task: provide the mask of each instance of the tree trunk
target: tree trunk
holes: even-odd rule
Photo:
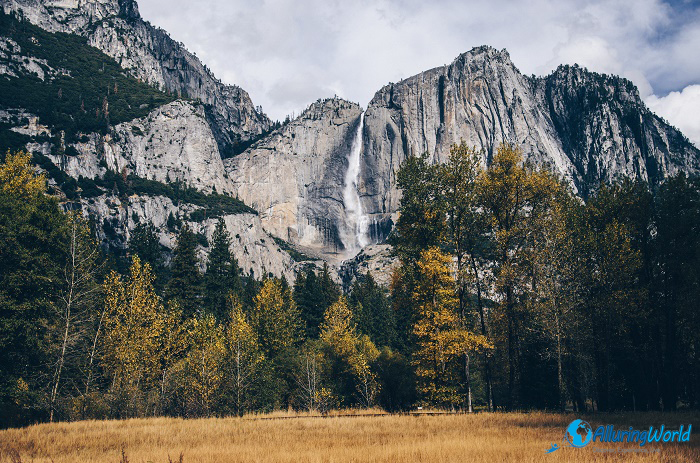
[[[488,337],[486,328],[485,317],[485,312],[483,304],[480,275],[479,275],[475,257],[471,254],[471,265],[475,275],[477,292],[477,301],[479,312],[481,329],[481,333],[484,337]],[[484,373],[487,391],[487,403],[489,412],[494,412],[494,405],[491,374],[490,361],[488,353],[484,353],[484,367],[485,371]]]
[[[466,379],[467,397],[467,408],[469,413],[473,413],[472,400],[471,382],[470,375],[470,359],[469,354],[467,351],[465,354],[465,375]]]
[[[561,330],[559,317],[555,310],[556,335],[557,343],[557,364],[558,382],[559,404],[560,411],[563,413],[565,412],[564,383],[563,381],[562,358],[561,334]]]

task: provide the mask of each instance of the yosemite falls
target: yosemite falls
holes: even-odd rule
[[[342,235],[342,241],[348,255],[347,257],[352,257],[364,247],[369,244],[368,236],[368,217],[364,214],[358,188],[360,169],[360,165],[362,150],[362,136],[364,125],[364,112],[362,112],[355,136],[348,157],[348,167],[344,180],[343,201],[345,209],[345,222],[344,231]]]

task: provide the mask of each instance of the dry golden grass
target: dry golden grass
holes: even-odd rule
[[[121,421],[94,421],[36,425],[21,429],[0,431],[0,463],[16,463],[17,451],[23,462],[87,463],[92,462],[120,463],[123,449],[130,463],[177,461],[182,452],[184,463],[209,462],[484,462],[516,461],[520,463],[545,461],[558,462],[700,462],[700,437],[691,433],[691,443],[673,444],[648,444],[645,449],[658,449],[659,453],[596,453],[591,443],[584,449],[564,448],[548,455],[544,452],[554,443],[561,443],[565,426],[577,417],[570,415],[527,413],[424,416],[336,416],[325,418],[306,416],[296,419],[259,419],[271,417],[289,417],[285,412],[273,415],[236,418],[185,420],[169,418],[136,419]],[[614,424],[621,429],[626,425],[644,426],[665,424],[672,427],[700,422],[698,413],[653,414],[639,413],[626,415],[599,415],[583,417],[595,427],[601,424]],[[637,444],[600,444],[600,448],[640,449]]]

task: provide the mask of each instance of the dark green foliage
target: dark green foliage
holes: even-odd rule
[[[258,214],[255,210],[247,206],[237,198],[215,193],[207,194],[177,182],[171,184],[167,184],[130,175],[126,178],[109,170],[101,181],[97,180],[97,184],[106,188],[114,188],[118,194],[128,196],[134,194],[153,196],[166,196],[175,203],[181,202],[203,207],[202,213],[198,210],[189,217],[194,221],[201,221],[207,218],[213,218],[229,214],[240,214],[245,213]]]
[[[65,262],[67,235],[65,216],[59,212],[57,200],[41,195],[30,199],[7,196],[0,191],[0,427],[22,425],[36,419],[43,419],[42,401],[46,396],[49,378],[44,369],[48,362],[49,344],[49,327],[55,318],[54,303],[62,281],[62,270]]]
[[[294,261],[299,262],[304,262],[317,260],[303,253],[298,251],[293,247],[288,242],[281,239],[273,236],[274,241],[280,248],[288,253]]]
[[[175,231],[179,230],[182,225],[182,221],[178,218],[175,217],[171,212],[168,216],[167,222],[166,222],[168,230],[172,232],[177,232]]]
[[[199,262],[197,256],[197,237],[185,224],[180,231],[170,267],[170,278],[166,286],[165,292],[167,299],[178,302],[183,311],[183,317],[188,318],[202,312],[203,307],[201,293],[202,277],[199,271]]]
[[[297,276],[294,286],[294,298],[297,305],[301,311],[301,316],[305,324],[306,337],[315,338],[319,336],[319,327],[323,319],[325,311],[336,301],[340,295],[340,289],[331,279],[327,264],[325,264],[320,276],[317,276],[313,268],[309,267],[305,273],[300,271]]]
[[[225,319],[230,309],[227,297],[232,294],[240,298],[242,294],[242,285],[240,277],[240,271],[237,261],[230,251],[231,240],[223,219],[219,219],[214,233],[212,237],[212,246],[208,256],[207,269],[204,278],[205,291],[204,296],[207,310],[221,320]]]
[[[48,32],[25,21],[19,21],[12,16],[0,14],[0,28],[21,47],[21,54],[45,60],[51,69],[68,71],[69,75],[60,72],[56,75],[42,81],[38,77],[26,76],[15,78],[5,76],[0,79],[0,107],[11,108],[23,108],[33,114],[38,115],[42,123],[66,132],[68,143],[79,132],[106,132],[108,126],[144,116],[153,109],[174,100],[174,98],[130,76],[110,57],[88,45],[85,38],[69,34]]]
[[[697,354],[700,346],[700,311],[698,307],[700,299],[700,178],[688,178],[683,174],[666,181],[659,190],[654,205],[654,220],[657,232],[653,245],[653,285],[651,294],[652,310],[650,331],[657,334],[665,363],[657,365],[662,391],[663,402],[666,408],[674,408],[678,405],[696,407],[700,404],[700,358]]]
[[[378,373],[380,386],[379,399],[379,403],[386,411],[397,411],[410,409],[416,401],[417,397],[415,376],[409,360],[404,356],[397,352],[393,351],[390,348],[386,347],[381,350],[380,355],[375,362],[375,368]]]
[[[40,167],[46,171],[48,177],[56,181],[57,186],[61,189],[68,199],[78,199],[77,188],[81,185],[75,179],[69,176],[59,168],[47,157],[40,153],[35,153],[33,156],[33,161]]]
[[[157,230],[151,222],[139,223],[132,232],[128,244],[128,250],[129,256],[138,255],[142,262],[150,265],[153,272],[156,276],[155,286],[159,289],[163,289],[165,275],[164,274],[165,269],[164,267],[163,250],[159,240]]]
[[[15,124],[10,124],[0,123],[0,145],[3,149],[3,151],[0,155],[4,157],[6,148],[13,152],[25,148],[26,144],[32,140],[32,137],[9,130]]]
[[[390,305],[385,288],[379,287],[369,272],[365,276],[359,277],[353,284],[349,297],[349,302],[353,309],[358,331],[369,336],[371,341],[377,346],[394,346],[396,339],[396,322],[393,310]]]
[[[440,243],[442,235],[445,231],[444,198],[438,175],[439,171],[437,166],[428,165],[426,157],[410,157],[405,162],[397,174],[397,186],[402,189],[401,212],[395,228],[388,240],[393,247],[395,253],[405,262],[416,262],[422,250]]]

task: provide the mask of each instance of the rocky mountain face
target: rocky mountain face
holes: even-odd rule
[[[141,19],[136,2],[132,0],[0,0],[0,4],[6,13],[13,12],[48,31],[71,33],[86,37],[89,43],[115,59],[120,65],[134,76],[159,88],[177,95],[199,100],[206,105],[206,113],[220,150],[227,155],[239,152],[246,142],[270,130],[271,122],[265,114],[255,108],[247,92],[237,86],[222,84],[200,60],[162,30]]]
[[[359,105],[334,98],[315,102],[296,119],[257,143],[241,155],[225,160],[225,167],[237,196],[260,213],[262,223],[269,232],[281,238],[303,247],[310,251],[325,253],[327,257],[342,256],[354,231],[347,228],[346,212],[343,201],[344,177],[348,167],[347,159],[362,111]]]
[[[49,170],[50,184],[64,196],[62,203],[66,209],[80,208],[94,220],[99,241],[105,246],[118,253],[124,252],[134,228],[140,223],[151,223],[156,227],[161,245],[171,249],[175,246],[178,225],[186,223],[199,237],[202,262],[206,262],[207,246],[219,217],[222,217],[233,240],[232,252],[245,272],[259,276],[270,273],[293,280],[297,264],[264,228],[258,215],[247,209],[230,204],[216,211],[218,199],[213,194],[234,195],[233,183],[228,179],[207,104],[194,100],[163,98],[155,101],[171,101],[161,106],[154,105],[152,97],[161,92],[136,93],[146,100],[128,100],[145,116],[123,122],[123,117],[95,132],[83,129],[91,126],[83,121],[77,130],[64,130],[43,120],[49,113],[45,111],[35,114],[21,104],[43,99],[42,85],[63,78],[65,84],[85,89],[89,87],[83,72],[73,68],[53,67],[47,60],[32,55],[31,47],[44,50],[67,37],[40,33],[40,28],[33,28],[27,41],[19,23],[4,18],[0,32],[0,79],[11,92],[19,89],[27,94],[21,99],[3,98],[0,108],[0,136],[6,142],[20,137],[19,145],[44,159],[39,165]],[[103,2],[38,2],[29,5],[48,16],[36,14],[31,18],[48,29],[81,30],[102,18],[125,13]],[[69,119],[78,119],[88,112],[78,102],[62,107]],[[68,194],[64,184],[51,169],[58,170],[75,185],[77,180],[78,196]],[[131,191],[118,188],[112,179],[116,175],[127,185],[134,181],[142,182],[142,186]],[[113,104],[126,97],[124,88],[135,88],[127,85],[118,92],[116,86],[107,91]],[[173,195],[172,184],[197,190],[199,195]],[[103,63],[109,56],[80,56],[84,59]],[[110,106],[106,95],[100,111],[106,115]],[[77,9],[76,15],[66,15],[69,7]],[[7,106],[18,100],[18,106]]]
[[[87,141],[73,144],[79,155],[48,155],[56,164],[73,177],[95,178],[104,174],[104,168],[164,183],[179,182],[205,192],[232,193],[233,187],[228,179],[211,129],[207,122],[203,105],[177,100],[153,111],[145,117],[116,125],[110,133],[104,136],[89,137]],[[100,170],[99,164],[102,159],[106,165]]]
[[[177,233],[167,224],[170,216],[185,223],[195,234],[205,237],[207,241],[211,242],[218,219],[212,218],[199,221],[191,219],[192,213],[202,208],[186,203],[176,203],[164,196],[134,195],[124,198],[111,194],[106,194],[101,196],[83,201],[82,207],[86,214],[95,219],[98,225],[97,230],[98,239],[103,243],[108,242],[113,250],[125,249],[135,227],[140,223],[152,223],[158,231],[160,245],[172,250],[176,245]],[[254,214],[231,214],[222,216],[232,239],[231,250],[245,274],[259,277],[270,274],[280,277],[284,276],[289,281],[293,281],[299,264],[294,262],[290,255],[276,244],[274,240],[264,229],[258,216]],[[205,264],[209,250],[203,246],[198,246],[200,261]]]
[[[377,221],[388,220],[398,208],[401,192],[396,188],[395,176],[401,163],[409,156],[426,153],[433,162],[445,162],[451,145],[462,141],[484,151],[484,165],[488,164],[498,146],[505,141],[522,149],[526,160],[539,165],[547,164],[571,184],[580,195],[586,196],[600,184],[624,177],[641,178],[656,186],[666,176],[681,171],[700,172],[700,152],[679,132],[647,109],[633,84],[625,79],[595,74],[578,67],[562,66],[549,76],[542,78],[524,76],[515,67],[506,51],[498,51],[489,47],[479,47],[461,55],[449,65],[427,71],[394,84],[389,84],[376,93],[366,110],[361,191],[366,210]]]
[[[246,92],[237,87],[222,85],[194,56],[160,30],[141,20],[134,0],[0,0],[5,12],[15,12],[44,29],[79,34],[141,80],[190,100],[179,99],[154,109],[147,107],[145,116],[111,126],[106,133],[81,134],[65,144],[59,133],[21,108],[0,108],[0,122],[15,133],[32,137],[26,148],[45,156],[72,178],[101,179],[109,172],[167,183],[180,182],[203,192],[233,195],[259,212],[223,215],[234,242],[233,251],[245,271],[260,275],[268,272],[291,279],[303,259],[288,243],[304,253],[331,262],[347,284],[356,274],[371,271],[377,280],[387,283],[393,260],[384,241],[395,221],[401,194],[396,185],[396,172],[407,157],[426,153],[432,162],[445,162],[451,146],[462,141],[483,150],[483,163],[487,166],[500,143],[511,143],[523,150],[526,160],[538,165],[547,164],[585,198],[603,183],[625,177],[642,178],[654,187],[677,171],[700,173],[700,152],[682,134],[645,108],[634,85],[625,79],[592,73],[578,67],[563,66],[544,78],[522,76],[506,52],[481,46],[459,56],[451,63],[379,89],[363,114],[361,106],[336,98],[316,101],[296,119],[269,133],[270,121],[254,108]],[[157,194],[119,195],[105,190],[104,194],[81,200],[81,206],[100,223],[100,239],[123,249],[135,224],[150,220],[160,231],[161,244],[172,248],[175,236],[168,220],[186,221],[194,231],[210,239],[216,219],[208,218],[201,206]],[[0,36],[0,78],[45,73],[46,79],[61,71],[23,54],[18,44]],[[354,146],[360,144],[358,177],[348,179]],[[359,232],[369,244],[356,255]],[[359,195],[360,207],[348,203]]]

